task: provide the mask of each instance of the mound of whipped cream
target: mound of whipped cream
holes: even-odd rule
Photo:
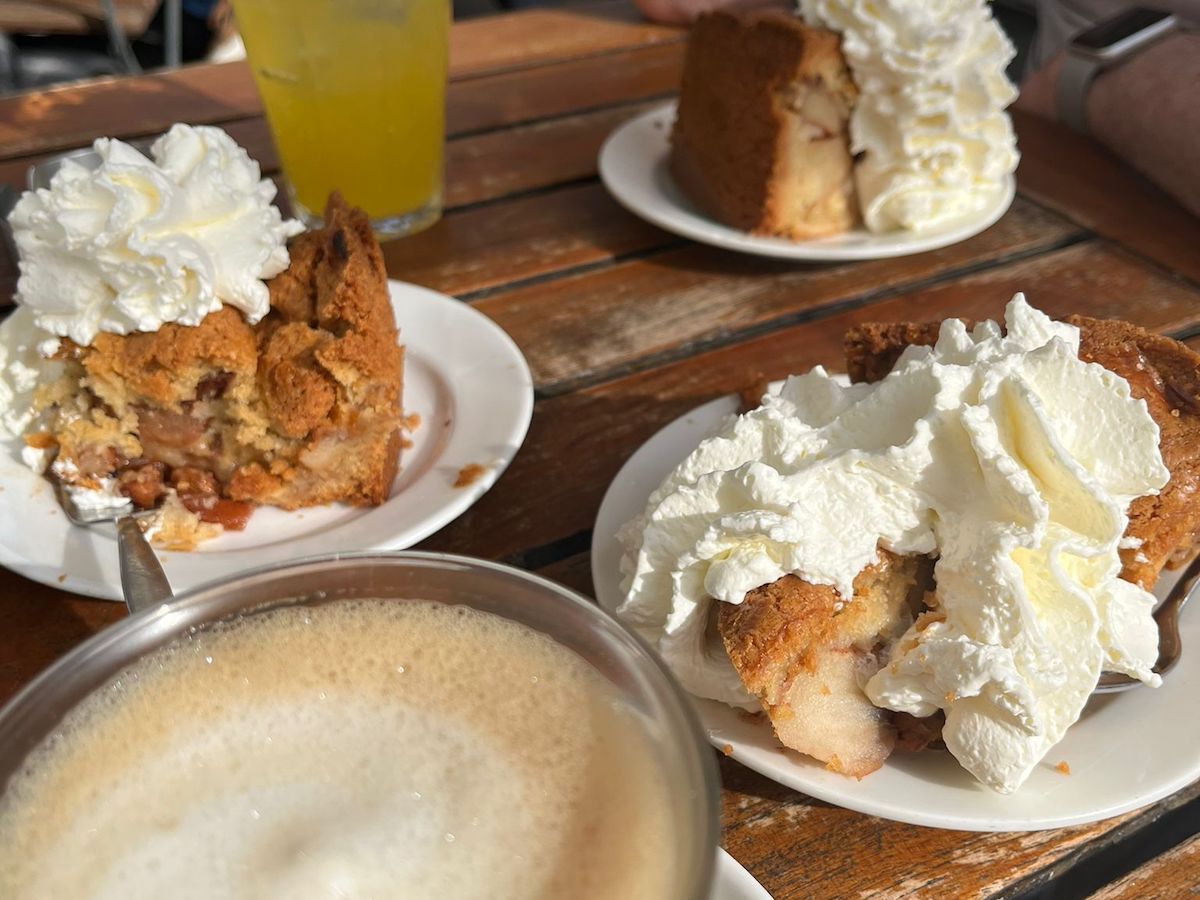
[[[864,687],[873,704],[923,717],[944,709],[946,747],[978,780],[1000,792],[1014,791],[1078,717],[1102,670],[1124,672],[1153,685],[1157,644],[1152,595],[1120,578],[1119,549],[1132,499],[1159,491],[1170,477],[1160,455],[1158,427],[1122,377],[1078,358],[1079,329],[1049,319],[1017,295],[1006,309],[1006,332],[989,320],[969,332],[960,320],[944,321],[935,347],[909,347],[886,378],[875,384],[852,384],[819,368],[791,378],[759,408],[736,418],[699,446],[651,496],[644,515],[623,529],[625,597],[618,613],[649,638],[689,692],[747,709],[757,709],[708,623],[713,602],[741,603],[747,592],[790,573],[837,589],[845,602],[853,602],[852,581],[882,547],[901,554],[936,554],[937,601],[945,620],[913,629],[893,646],[890,660]]]
[[[851,151],[865,154],[855,167],[856,183],[865,224],[873,231],[934,229],[962,216],[979,212],[995,199],[1005,176],[1014,171],[1018,160],[1011,122],[1003,110],[1018,94],[1004,72],[1016,52],[981,0],[798,0],[806,22],[841,33],[843,51],[860,92],[850,123]]]
[[[304,229],[297,220],[284,221],[272,202],[277,191],[249,155],[218,127],[176,125],[152,144],[150,159],[122,141],[101,138],[93,146],[101,161],[95,170],[67,160],[47,188],[25,193],[9,217],[21,259],[16,300],[32,312],[35,325],[47,332],[88,346],[100,331],[122,334],[155,331],[168,321],[193,326],[224,303],[240,309],[253,324],[269,310],[269,291],[264,281],[288,267],[287,239]]]

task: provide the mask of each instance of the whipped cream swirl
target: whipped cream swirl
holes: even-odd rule
[[[269,310],[269,291],[263,280],[283,271],[289,263],[285,240],[304,229],[298,221],[284,221],[272,201],[277,191],[249,155],[218,127],[175,125],[151,146],[152,160],[122,141],[101,138],[93,146],[101,161],[95,170],[67,160],[47,189],[24,193],[10,217],[21,259],[16,300],[31,310],[38,328],[88,346],[99,332],[155,331],[168,321],[193,326],[224,303],[241,309],[252,324]]]
[[[986,0],[798,0],[807,23],[841,33],[842,48],[860,92],[850,123],[852,152],[865,154],[854,169],[865,224],[873,231],[934,229],[962,216],[979,212],[990,203],[1018,162],[1012,125],[1003,110],[1016,96],[1016,90],[1004,73],[1015,49],[990,14]]]
[[[1006,311],[1007,334],[993,321],[969,331],[959,320],[946,320],[935,347],[909,347],[886,378],[875,384],[852,384],[819,368],[788,379],[779,391],[702,443],[653,494],[643,516],[624,529],[626,594],[618,613],[653,642],[685,687],[694,694],[750,709],[756,707],[708,624],[713,601],[740,603],[747,592],[791,572],[812,583],[833,585],[851,603],[855,575],[877,560],[878,545],[901,554],[936,554],[938,622],[919,622],[893,647],[891,660],[865,686],[873,704],[922,716],[946,710],[945,743],[958,760],[982,782],[1001,792],[1014,790],[1078,717],[1102,669],[1124,672],[1153,685],[1157,642],[1152,595],[1120,578],[1119,548],[1132,499],[1157,492],[1170,478],[1158,448],[1158,427],[1122,377],[1078,358],[1079,329],[1052,321],[1016,295]]]

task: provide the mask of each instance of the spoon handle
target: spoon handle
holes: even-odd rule
[[[126,604],[131,614],[156,606],[171,599],[173,595],[169,582],[159,561],[134,516],[126,515],[117,520],[119,561],[122,589]]]
[[[1179,628],[1179,617],[1183,608],[1195,593],[1200,582],[1200,556],[1197,556],[1190,564],[1165,601],[1154,614],[1159,630],[1159,656],[1155,671],[1161,675],[1170,670],[1178,660],[1182,653],[1182,644]]]

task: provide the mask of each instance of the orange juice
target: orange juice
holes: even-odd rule
[[[441,211],[449,9],[446,0],[234,0],[236,16],[298,215],[316,223],[330,190],[339,189],[350,203],[365,209],[378,233],[408,234],[435,222]]]

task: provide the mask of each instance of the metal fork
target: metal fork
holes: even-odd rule
[[[60,504],[70,522],[76,525],[87,526],[114,521],[117,530],[120,574],[124,599],[131,614],[161,604],[172,598],[173,593],[162,566],[146,538],[138,521],[139,513],[128,498],[114,498],[111,504],[101,507],[80,507],[59,479],[51,478]]]
[[[1179,628],[1179,617],[1183,608],[1200,587],[1200,556],[1196,556],[1178,582],[1173,586],[1166,599],[1153,614],[1159,630],[1159,655],[1153,671],[1163,677],[1176,664],[1182,653],[1182,644]],[[1142,682],[1127,675],[1116,673],[1102,673],[1093,694],[1115,693],[1139,686]]]

